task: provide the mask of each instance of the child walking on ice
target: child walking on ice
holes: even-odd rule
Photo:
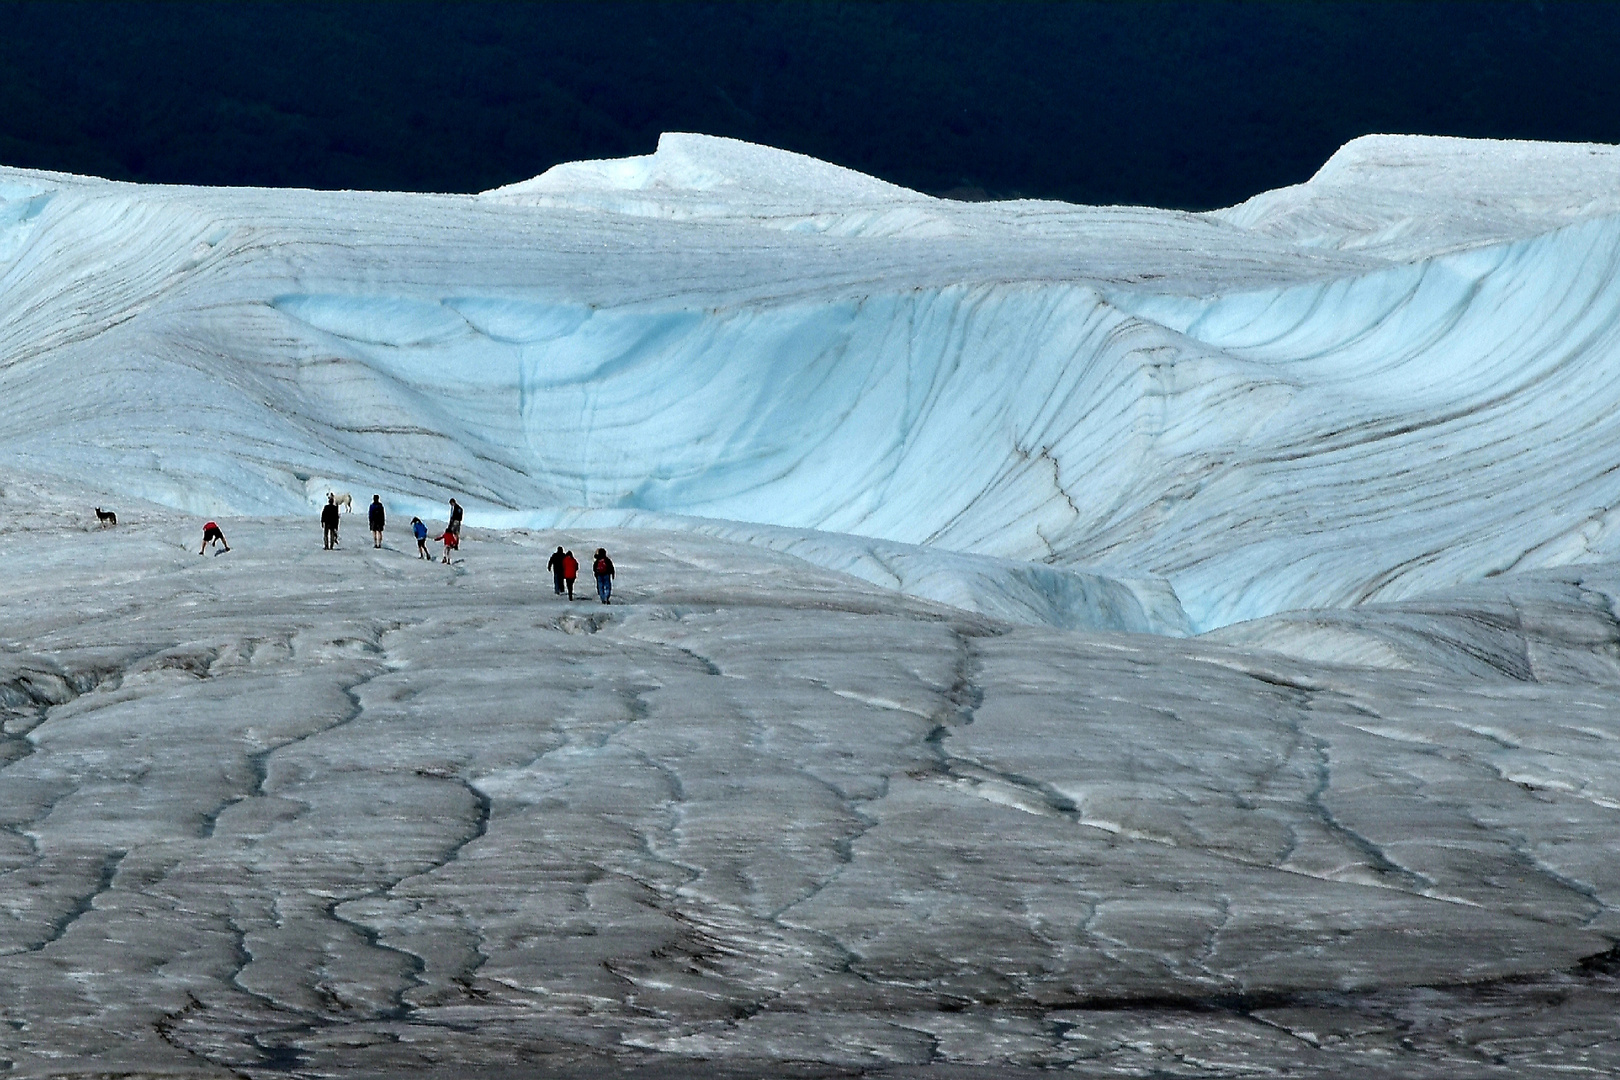
[[[419,517],[412,517],[412,531],[418,545],[419,559],[427,559],[431,561],[431,557],[425,546],[428,536],[428,529]]]

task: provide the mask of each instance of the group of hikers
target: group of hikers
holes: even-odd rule
[[[579,563],[572,551],[559,546],[548,560],[547,567],[553,571],[556,595],[567,595],[569,602],[574,599],[573,591],[579,568]],[[614,567],[604,548],[598,548],[594,554],[592,567],[596,582],[599,599],[604,604],[610,604]]]
[[[449,501],[449,517],[447,525],[441,535],[431,538],[443,544],[443,564],[451,563],[451,553],[459,550],[459,539],[463,517],[463,507],[452,497]],[[330,492],[321,513],[324,550],[335,550],[339,545],[340,507],[338,497]],[[381,548],[386,522],[386,512],[379,495],[374,495],[368,510],[368,523],[373,536],[375,548]],[[412,531],[417,543],[419,559],[432,559],[426,545],[429,538],[429,530],[419,517],[412,517]]]
[[[573,553],[559,546],[546,565],[553,571],[556,594],[574,600],[573,591],[580,565]],[[433,538],[443,545],[442,563],[450,564],[452,552],[459,550],[459,539],[464,511],[456,499],[450,498],[448,524],[441,534]],[[330,492],[320,514],[325,550],[337,550],[340,519],[339,498]],[[603,547],[594,552],[592,567],[601,604],[610,604],[614,566]],[[368,522],[376,548],[381,548],[386,522],[386,512],[379,495],[374,495],[368,510]],[[204,525],[203,542],[199,554],[203,554],[212,543],[222,546],[224,551],[231,550],[217,522],[209,521]],[[419,517],[413,517],[411,523],[420,559],[433,559],[426,546],[430,531]]]

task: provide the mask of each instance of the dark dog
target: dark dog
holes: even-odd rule
[[[117,520],[115,512],[111,511],[105,511],[100,508],[95,508],[95,512],[99,522],[104,526],[116,526]]]

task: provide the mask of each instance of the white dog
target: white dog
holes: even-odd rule
[[[334,501],[340,508],[341,512],[348,512],[352,513],[352,497],[348,492],[340,493],[328,492],[328,498]]]

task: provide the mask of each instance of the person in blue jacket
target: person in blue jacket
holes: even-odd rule
[[[431,559],[425,545],[428,534],[428,529],[419,517],[412,517],[412,530],[418,544],[419,558],[424,559]]]

